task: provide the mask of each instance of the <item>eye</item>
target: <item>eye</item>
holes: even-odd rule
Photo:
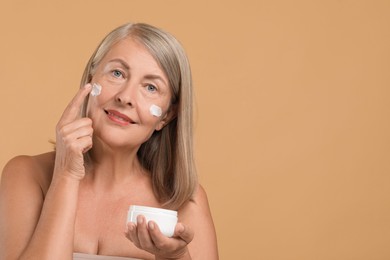
[[[152,92],[156,92],[157,90],[157,89],[154,85],[150,84],[147,84],[146,87],[147,91]]]
[[[123,73],[119,70],[113,70],[112,73],[113,76],[117,78],[123,77]]]

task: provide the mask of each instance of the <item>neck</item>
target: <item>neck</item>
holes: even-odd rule
[[[88,154],[89,166],[88,171],[89,179],[96,184],[103,185],[107,187],[111,187],[132,182],[136,178],[143,176],[145,172],[139,162],[137,155],[137,149],[112,149],[105,147],[101,149],[103,147],[95,147],[95,143],[93,148]]]

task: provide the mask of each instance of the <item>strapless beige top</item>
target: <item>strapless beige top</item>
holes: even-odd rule
[[[111,260],[142,260],[140,259],[132,258],[113,256],[95,255],[90,254],[78,253],[73,253],[73,260]]]

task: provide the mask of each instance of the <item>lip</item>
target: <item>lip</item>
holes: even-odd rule
[[[106,109],[104,110],[110,120],[120,125],[125,126],[136,123],[133,120],[124,114],[123,114],[118,111],[110,109]]]

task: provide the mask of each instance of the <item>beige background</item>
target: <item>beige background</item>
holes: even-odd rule
[[[43,0],[0,0],[0,49],[1,109],[0,162],[1,168],[13,155],[42,153],[51,148],[47,140],[54,137],[54,127],[63,109],[77,89],[83,68],[98,42],[109,30],[128,21],[147,22],[169,30],[183,42],[192,63],[197,100],[196,133],[196,150],[200,179],[207,190],[218,234],[220,257],[225,260],[242,259],[317,259],[390,259],[390,1],[335,1],[274,1],[270,0],[208,1],[168,0],[164,1],[108,0],[55,1]]]

